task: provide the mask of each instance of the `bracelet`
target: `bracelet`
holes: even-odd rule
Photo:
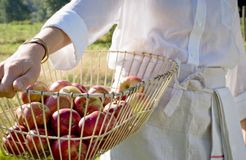
[[[46,43],[40,38],[33,38],[33,39],[25,41],[23,44],[26,44],[35,43],[43,47],[45,51],[44,55],[41,61],[41,64],[47,61],[49,57],[48,50]]]

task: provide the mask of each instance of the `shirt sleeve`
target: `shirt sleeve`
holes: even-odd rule
[[[50,61],[56,69],[65,70],[70,69],[77,65],[81,58],[86,47],[90,44],[94,42],[97,38],[106,33],[112,26],[112,25],[117,23],[119,18],[120,8],[123,0],[73,0],[58,11],[43,25],[42,29],[49,27],[56,27],[60,29],[66,33],[71,40],[71,44],[64,47],[52,54],[51,54],[49,59]]]
[[[237,105],[240,117],[241,120],[246,119],[246,55],[244,47],[244,43],[240,29],[239,16],[236,19],[235,27],[234,30],[235,36],[235,40],[234,40],[236,44],[238,53],[240,54],[239,62],[233,69],[229,70],[229,71],[226,78],[227,82],[227,85],[230,89],[232,93],[235,98],[235,100],[238,105]]]

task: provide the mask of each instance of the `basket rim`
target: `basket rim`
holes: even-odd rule
[[[125,90],[120,92],[113,92],[105,94],[105,93],[80,93],[66,93],[47,91],[42,91],[29,89],[25,89],[24,91],[21,91],[28,94],[33,94],[49,96],[68,96],[72,98],[74,98],[78,96],[81,97],[87,97],[85,98],[96,97],[104,98],[108,97],[112,98],[119,97],[123,96],[132,92],[136,89],[144,86],[146,84],[144,83],[149,83],[150,81],[163,78],[164,79],[167,77],[171,76],[177,72],[178,68],[178,63],[174,60],[162,55],[150,53],[151,52],[141,52],[131,51],[103,50],[86,50],[83,52],[88,53],[94,53],[107,52],[108,54],[113,53],[131,54],[134,56],[144,56],[153,57],[157,59],[158,60],[166,60],[172,64],[172,68],[165,73],[155,76],[153,78],[146,80],[144,80],[140,82],[136,85]]]

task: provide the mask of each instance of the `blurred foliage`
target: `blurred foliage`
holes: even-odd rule
[[[17,21],[21,21],[29,18],[31,12],[27,4],[22,0],[0,0],[0,19],[1,21],[6,23],[10,22],[14,20]]]
[[[43,5],[46,9],[46,12],[48,17],[52,15],[52,14],[58,10],[63,6],[69,2],[71,0],[43,0],[42,3],[43,1]]]
[[[49,17],[63,6],[71,0],[0,0],[0,23],[6,23],[14,21],[30,20],[33,22],[38,22],[46,20]]]

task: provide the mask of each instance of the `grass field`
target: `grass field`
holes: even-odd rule
[[[34,24],[27,22],[18,22],[20,23],[14,22],[16,23],[4,24],[0,24],[0,61],[1,61],[5,59],[10,55],[14,53],[18,47],[20,45],[25,41],[28,39],[32,38],[38,32],[42,26],[42,24],[40,23],[34,23]],[[109,33],[100,38],[100,39],[93,44],[88,47],[89,50],[104,50],[108,49],[111,43],[111,36],[112,32],[109,32]]]

